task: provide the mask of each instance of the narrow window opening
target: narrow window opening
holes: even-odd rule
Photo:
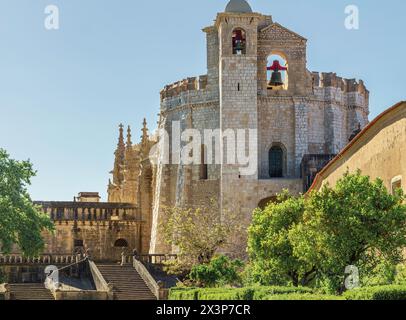
[[[204,146],[202,143],[201,148],[201,155],[200,174],[200,180],[208,180],[208,170],[207,157],[205,144]]]
[[[397,177],[393,179],[392,180],[391,186],[392,190],[392,194],[394,195],[397,191],[398,189],[402,189],[402,179],[399,175],[399,177]]]

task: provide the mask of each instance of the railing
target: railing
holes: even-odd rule
[[[161,254],[150,254],[146,255],[138,255],[137,258],[140,261],[145,264],[154,265],[163,265],[163,264],[171,261],[175,261],[178,257],[177,255],[173,254],[169,254],[165,255]]]
[[[82,255],[41,255],[37,257],[25,257],[20,254],[14,254],[6,255],[0,254],[0,265],[51,265],[53,264],[58,265],[62,265],[73,264],[77,263],[85,257]]]
[[[139,208],[131,204],[113,203],[92,203],[70,202],[35,202],[36,205],[40,206],[45,213],[48,214],[53,221],[112,221],[117,220],[132,221],[134,220],[141,221],[141,214]]]
[[[154,295],[155,295],[158,300],[167,300],[169,295],[169,290],[164,288],[163,284],[155,281],[155,280],[144,264],[135,257],[133,257],[133,266],[138,273]]]
[[[97,291],[101,291],[108,292],[111,296],[111,300],[113,297],[113,285],[106,282],[106,281],[99,270],[94,262],[90,260],[88,260],[90,271],[92,275],[93,280],[95,284]]]

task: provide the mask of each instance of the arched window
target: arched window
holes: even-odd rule
[[[128,247],[128,244],[126,240],[124,239],[119,239],[115,241],[114,246],[115,247],[121,248]]]
[[[269,163],[270,177],[273,178],[281,178],[283,177],[284,161],[284,154],[283,149],[279,146],[275,146],[270,149],[269,154]]]
[[[245,55],[246,53],[246,34],[244,30],[239,28],[233,31],[232,36],[232,42],[233,54],[236,55]]]
[[[268,84],[267,86],[269,90],[287,90],[289,82],[288,81],[288,63],[286,59],[281,55],[277,54],[273,54],[268,57],[267,66],[267,78]]]

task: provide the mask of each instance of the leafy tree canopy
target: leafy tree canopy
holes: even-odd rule
[[[380,179],[374,181],[358,172],[354,174],[347,173],[332,189],[328,184],[318,192],[313,192],[305,197],[280,199],[282,203],[269,205],[265,210],[256,210],[253,223],[249,231],[249,251],[251,258],[251,267],[258,276],[263,270],[267,278],[259,277],[259,280],[270,281],[289,279],[295,285],[305,285],[315,278],[319,282],[327,283],[330,288],[337,291],[344,291],[345,271],[346,266],[356,266],[360,272],[361,280],[382,264],[396,265],[402,261],[402,251],[406,244],[406,208],[402,191],[398,190],[394,194],[390,194]]]
[[[166,221],[161,226],[167,244],[177,249],[179,258],[175,264],[169,267],[179,274],[182,270],[187,274],[195,264],[205,264],[209,263],[217,251],[221,248],[225,248],[237,237],[241,237],[242,233],[239,221],[235,214],[228,212],[221,214],[217,203],[210,201],[206,206],[202,206],[195,208],[187,208],[177,207],[165,208]]]
[[[5,253],[10,253],[14,244],[18,246],[26,256],[37,256],[45,246],[40,232],[46,230],[53,230],[53,225],[49,217],[33,204],[27,191],[27,187],[31,182],[31,178],[35,176],[35,172],[32,165],[29,161],[18,161],[11,159],[5,150],[0,149],[0,252]]]

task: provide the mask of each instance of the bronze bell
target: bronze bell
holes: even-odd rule
[[[277,71],[273,71],[271,78],[271,79],[268,85],[271,87],[275,87],[284,85],[282,78],[281,72]]]

